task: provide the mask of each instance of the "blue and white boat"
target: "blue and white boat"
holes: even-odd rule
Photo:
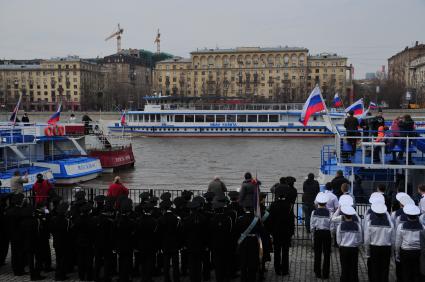
[[[88,157],[85,148],[85,136],[71,137],[66,135],[66,126],[62,136],[50,136],[46,135],[48,125],[36,125],[37,134],[36,135],[36,151],[32,159],[35,159],[34,165],[51,169],[57,184],[68,185],[95,179],[102,173],[102,168],[99,159],[90,157]]]
[[[389,192],[406,192],[412,195],[416,192],[416,187],[420,184],[424,184],[425,164],[425,128],[418,126],[416,130],[417,136],[413,137],[392,137],[391,131],[387,131],[383,140],[379,142],[369,136],[364,136],[350,137],[343,126],[337,124],[334,144],[323,146],[321,153],[321,163],[318,180],[322,187],[334,178],[338,170],[343,171],[345,177],[350,180],[353,194],[356,196],[368,196],[371,192],[375,191],[378,184],[385,184]],[[357,144],[354,155],[352,153],[352,148],[349,141],[352,137],[357,139]],[[403,135],[409,135],[402,132],[397,132]]]
[[[156,137],[220,137],[224,136],[239,137],[244,137],[248,136],[255,137],[320,137],[333,136],[331,120],[335,123],[343,123],[344,114],[338,113],[332,113],[328,115],[321,113],[314,114],[306,127],[299,121],[303,104],[225,104],[203,105],[153,104],[147,103],[142,111],[127,111],[126,116],[126,121],[124,125],[119,121],[108,125],[110,131],[120,133],[131,133],[137,135]]]
[[[31,189],[36,180],[36,175],[42,173],[45,179],[54,182],[53,172],[49,168],[36,166],[26,157],[35,146],[35,137],[31,131],[31,129],[27,127],[24,128],[0,127],[0,192],[10,192],[10,183],[11,179],[14,175],[15,171],[19,170],[21,176],[27,174],[29,182],[24,184],[24,190],[26,191]]]
[[[13,129],[17,132],[18,139],[32,138],[32,142],[24,147],[13,147],[17,154],[22,156],[26,161],[28,166],[46,169],[52,173],[56,184],[63,185],[68,185],[90,180],[99,176],[102,172],[102,168],[99,159],[88,157],[85,148],[85,143],[84,136],[72,137],[66,135],[66,127],[62,127],[62,130],[56,130],[61,133],[59,135],[51,134],[52,130],[50,130],[49,126],[44,124],[33,124],[35,125],[18,126]]]

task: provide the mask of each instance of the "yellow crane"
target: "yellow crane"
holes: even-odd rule
[[[160,33],[158,28],[157,33],[157,35],[155,39],[154,43],[156,43],[157,47],[157,54],[161,53],[160,52]]]
[[[105,39],[105,41],[107,41],[112,38],[115,37],[116,37],[117,41],[117,52],[118,54],[121,50],[121,35],[123,34],[124,30],[125,29],[121,28],[119,22],[118,24],[118,30]]]

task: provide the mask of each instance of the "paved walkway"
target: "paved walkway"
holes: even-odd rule
[[[264,281],[335,281],[339,281],[340,272],[339,255],[338,248],[332,247],[330,279],[326,280],[316,279],[313,269],[313,258],[314,256],[311,241],[307,240],[293,240],[293,245],[290,250],[290,276],[277,276],[275,275],[272,262],[267,263],[268,270]],[[18,277],[14,277],[10,265],[10,257],[9,255],[6,265],[0,268],[0,281],[30,281],[29,276]],[[359,263],[359,281],[368,281],[367,274],[366,260],[363,252],[360,252]],[[394,264],[391,262],[390,271],[390,281],[395,281],[395,276]],[[46,281],[54,281],[54,272],[49,273],[43,273],[42,275],[47,276]],[[70,279],[66,281],[79,281],[76,273],[69,274]],[[189,282],[189,277],[184,277],[180,280],[183,282]],[[161,277],[157,277],[154,281],[162,281]],[[140,279],[138,278],[132,281],[140,281]],[[54,250],[52,254],[54,257]],[[214,278],[210,281],[213,282]]]

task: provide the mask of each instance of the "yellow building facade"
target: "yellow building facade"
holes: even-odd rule
[[[178,57],[162,61],[157,64],[154,71],[154,90],[165,95],[180,97],[204,97],[245,99],[255,101],[296,102],[303,101],[316,83],[320,84],[325,96],[332,96],[337,92],[344,94],[349,92],[351,88],[351,67],[347,65],[347,58],[331,54],[309,55],[308,49],[296,47],[262,48],[257,47],[243,47],[232,49],[212,49],[198,50],[191,53],[190,60]]]
[[[27,111],[54,111],[60,102],[64,110],[80,110],[86,108],[82,105],[88,105],[94,101],[98,93],[101,93],[103,86],[103,76],[99,65],[93,62],[82,60],[77,57],[70,57],[45,60],[32,64],[6,64],[0,65],[0,105],[9,108],[14,106],[20,95],[22,95],[22,108]]]

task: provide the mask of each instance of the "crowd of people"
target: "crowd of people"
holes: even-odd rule
[[[119,177],[115,178],[106,195],[99,195],[89,202],[83,190],[76,192],[71,203],[55,194],[50,184],[39,174],[33,188],[33,198],[28,199],[18,190],[8,194],[0,194],[0,266],[10,262],[14,276],[29,275],[31,280],[44,280],[46,272],[54,271],[57,282],[65,280],[75,271],[81,281],[111,281],[115,276],[121,281],[130,281],[137,276],[143,281],[152,281],[153,277],[163,277],[163,281],[180,281],[182,276],[188,276],[191,281],[207,281],[214,277],[216,281],[229,281],[237,278],[241,281],[258,281],[263,279],[273,252],[273,265],[276,276],[290,275],[289,253],[296,226],[296,212],[297,191],[294,185],[296,181],[294,177],[282,177],[278,183],[272,187],[273,201],[266,206],[267,193],[260,193],[260,182],[247,173],[239,191],[228,191],[226,186],[217,175],[202,196],[195,196],[191,191],[182,191],[180,196],[173,198],[169,192],[165,192],[158,198],[147,192],[140,193],[140,202],[136,204],[128,197],[129,191],[121,182]],[[303,184],[303,212],[307,230],[312,235],[314,251],[314,272],[317,278],[330,279],[330,258],[333,241],[339,248],[341,271],[341,281],[358,281],[358,263],[359,249],[364,247],[368,261],[368,272],[370,281],[388,281],[391,255],[395,260],[398,281],[421,281],[420,262],[425,242],[424,219],[425,205],[425,185],[421,185],[418,189],[422,196],[418,207],[409,195],[400,192],[396,195],[397,202],[388,204],[385,195],[385,186],[381,185],[369,198],[371,207],[363,217],[357,214],[347,181],[339,171],[334,180],[326,185],[326,192],[319,192],[320,188],[312,173]],[[52,238],[56,262],[52,263],[50,240]],[[9,245],[12,253],[8,256]]]
[[[404,157],[404,153],[406,146],[406,142],[403,138],[397,139],[399,137],[417,137],[416,127],[412,117],[408,114],[401,116],[397,116],[392,122],[390,127],[386,126],[382,111],[380,108],[375,117],[369,111],[359,119],[354,116],[354,111],[350,111],[344,122],[344,126],[346,129],[347,142],[350,146],[352,155],[355,155],[358,137],[362,135],[362,141],[367,142],[372,140],[377,143],[385,143],[385,152],[391,151],[393,157],[390,163],[397,163]],[[378,163],[381,162],[380,155],[380,146],[374,146],[373,155],[374,162]],[[414,164],[411,156],[411,152],[408,152],[409,156],[409,163]],[[409,146],[413,145],[413,140],[410,140]],[[393,149],[397,146],[396,150]]]

